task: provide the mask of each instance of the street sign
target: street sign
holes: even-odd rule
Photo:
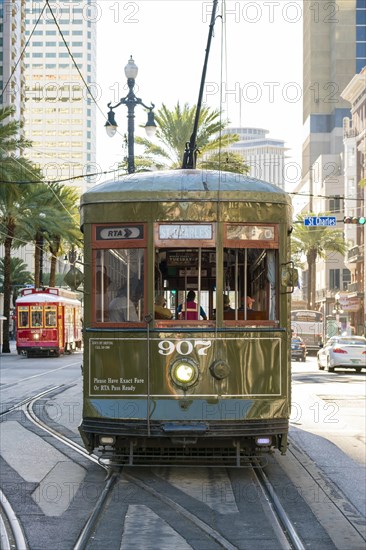
[[[332,227],[336,226],[337,221],[335,216],[321,216],[317,217],[313,216],[315,217],[310,217],[304,218],[304,225],[307,226],[325,226]]]

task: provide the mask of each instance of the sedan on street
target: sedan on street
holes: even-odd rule
[[[326,342],[325,346],[318,351],[317,356],[317,361],[319,370],[324,370],[325,367],[328,372],[334,372],[334,368],[351,368],[355,369],[357,373],[361,372],[362,368],[366,368],[366,338],[359,336],[334,336]]]

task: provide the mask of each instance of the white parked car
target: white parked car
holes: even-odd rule
[[[334,372],[334,368],[352,368],[356,370],[356,372],[361,372],[362,368],[366,368],[366,338],[359,336],[332,336],[326,343],[317,353],[317,359],[319,371],[326,368],[328,372]]]

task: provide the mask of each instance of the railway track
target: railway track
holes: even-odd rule
[[[213,542],[219,547],[229,550],[234,550],[238,547],[208,523],[197,517],[188,509],[173,500],[166,495],[155,490],[147,481],[135,476],[133,468],[124,467],[118,472],[113,472],[107,466],[103,466],[109,475],[104,488],[94,509],[74,546],[74,550],[82,550],[88,547],[92,536],[95,540],[98,523],[102,522],[105,508],[119,479],[128,481],[161,502],[165,506],[170,508],[176,514],[193,525],[195,529],[204,533],[204,537],[210,541],[210,546]],[[294,528],[283,509],[279,512],[280,506],[278,500],[276,501],[275,493],[268,480],[263,481],[263,474],[258,471],[259,464],[253,464],[252,471],[258,481],[258,485],[263,492],[262,506],[267,506],[266,515],[270,518],[281,548],[286,549],[294,548],[300,550],[304,548]],[[30,420],[53,437],[94,462],[99,463],[98,458],[87,453],[84,448],[45,424],[34,412],[34,404],[41,397],[37,397],[22,405],[25,413]],[[291,545],[288,541],[288,533],[291,534]],[[56,391],[53,387],[51,391]]]
[[[29,421],[56,440],[104,469],[106,473],[104,487],[74,546],[74,550],[97,549],[106,544],[106,534],[108,530],[108,548],[129,549],[132,537],[140,541],[140,546],[146,536],[151,549],[158,548],[161,541],[154,543],[154,529],[150,530],[152,519],[170,534],[176,548],[202,550],[224,548],[230,550],[248,547],[248,533],[247,516],[258,518],[258,533],[266,531],[265,536],[270,548],[302,550],[308,542],[302,541],[296,527],[282,506],[279,498],[259,462],[254,460],[243,469],[229,472],[226,468],[197,468],[194,476],[194,470],[169,467],[135,468],[124,466],[117,470],[99,463],[98,457],[88,454],[82,446],[49,425],[35,413],[41,409],[36,406],[38,401],[65,388],[60,384],[27,399],[2,412],[1,417],[20,409]],[[239,483],[252,489],[255,499],[240,499],[235,495],[228,516],[222,505],[226,500],[226,494],[221,494],[221,505],[212,507],[203,499],[186,492],[184,486],[207,483],[206,492],[213,492],[215,488],[215,477],[219,471],[227,479],[227,483],[233,487]],[[26,539],[19,521],[9,504],[5,520],[0,527],[2,548],[27,549]],[[132,512],[140,513],[141,528],[137,534]],[[116,507],[112,506],[115,501],[123,504]],[[177,472],[182,483],[176,483]],[[0,502],[6,502],[6,495]],[[23,533],[23,540],[18,539]]]

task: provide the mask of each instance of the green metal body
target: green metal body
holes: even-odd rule
[[[271,184],[234,174],[194,170],[178,171],[137,174],[97,186],[84,194],[81,200],[81,218],[85,241],[85,265],[91,267],[85,271],[84,330],[84,362],[83,366],[84,388],[83,420],[80,431],[86,446],[91,451],[98,446],[99,434],[116,435],[121,448],[143,445],[175,446],[238,445],[252,449],[254,437],[268,434],[272,436],[273,442],[282,452],[286,451],[288,422],[290,411],[290,299],[285,287],[278,287],[278,319],[276,323],[242,327],[240,323],[227,326],[222,319],[222,307],[218,303],[216,320],[206,327],[160,327],[152,318],[154,298],[154,227],[157,222],[211,222],[215,224],[217,268],[217,292],[222,294],[223,225],[230,222],[272,223],[278,226],[279,243],[278,252],[280,267],[290,261],[289,237],[292,217],[291,201],[286,193]],[[146,323],[141,327],[121,328],[93,325],[92,308],[92,247],[93,224],[143,222],[147,229],[147,246]],[[193,386],[185,390],[176,386],[169,375],[172,363],[182,357],[199,365],[199,377]],[[222,381],[210,375],[210,366],[220,361],[229,367],[229,374]]]

